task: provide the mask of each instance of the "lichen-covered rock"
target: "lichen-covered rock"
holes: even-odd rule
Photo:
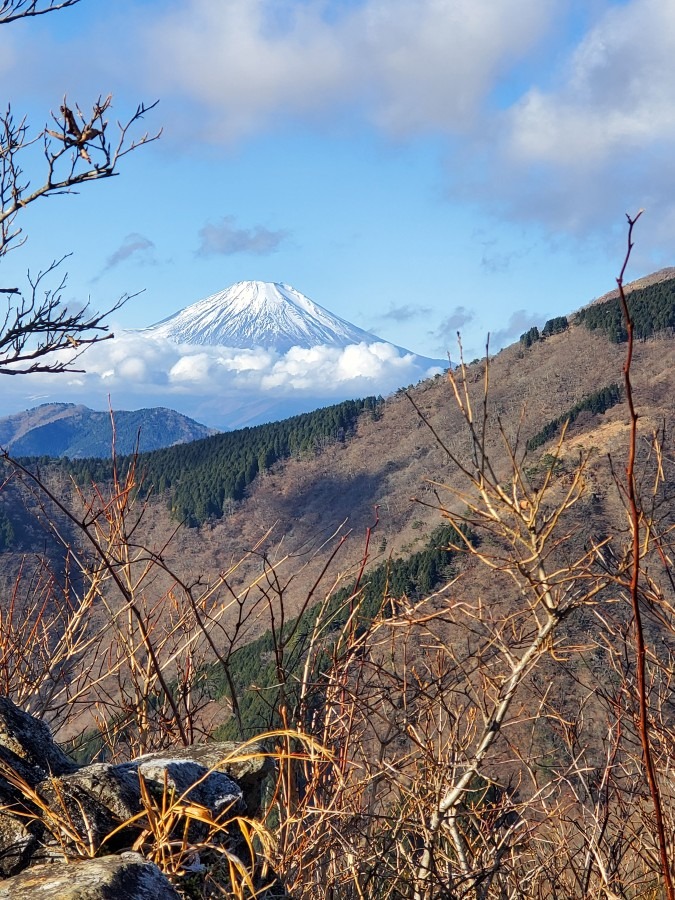
[[[138,777],[124,766],[102,763],[95,763],[83,767],[74,773],[44,782],[39,787],[40,792],[48,791],[51,784],[53,791],[57,789],[79,791],[106,808],[120,821],[126,820],[137,813],[139,809]]]
[[[44,802],[58,817],[66,818],[79,835],[86,836],[86,840],[96,847],[114,830],[121,824],[130,819],[140,810],[138,778],[136,774],[125,770],[121,767],[108,764],[93,764],[71,774],[44,780],[35,789]],[[110,852],[128,843],[129,833],[121,832],[109,846]],[[67,841],[66,846],[74,847],[74,841]],[[57,842],[47,840],[47,848]]]
[[[0,877],[5,877],[13,875],[25,869],[33,858],[40,850],[43,829],[38,821],[29,821],[3,812],[0,816]]]
[[[13,807],[29,813],[33,808],[30,803],[26,804],[21,789],[11,782],[16,775],[32,789],[51,774],[60,775],[74,771],[77,767],[55,743],[47,726],[20,709],[8,697],[0,697],[0,806],[4,808],[0,815],[0,876],[10,875],[24,868],[34,856],[39,846],[43,831],[40,822],[10,812]]]
[[[229,776],[217,770],[212,770],[190,758],[179,758],[167,752],[160,756],[156,755],[151,758],[143,757],[117,767],[126,774],[134,772],[142,777],[148,788],[155,797],[161,798],[165,790],[174,797],[205,807],[215,816],[228,809],[235,811],[243,811],[244,807],[242,790]]]
[[[56,744],[47,725],[21,710],[8,697],[0,697],[0,762],[9,766],[27,782],[33,786],[50,774],[59,776],[74,771],[78,768]]]
[[[70,835],[74,831],[89,847],[98,848],[106,840],[107,852],[113,852],[131,844],[144,822],[136,820],[126,828],[122,826],[143,810],[139,774],[159,808],[176,800],[205,807],[214,819],[230,810],[234,813],[243,811],[243,792],[230,777],[219,771],[213,771],[188,759],[176,759],[169,752],[151,759],[143,758],[119,765],[97,764],[84,767],[78,771],[58,778],[49,778],[37,785],[36,790],[44,804],[53,812],[54,819],[67,821],[69,834],[63,834],[58,841],[48,832],[43,835],[43,849],[34,852],[34,858],[51,856],[64,848],[70,853],[78,853],[78,840]],[[208,832],[208,826],[193,820],[189,832],[190,840],[201,840]]]
[[[224,773],[234,780],[242,791],[244,804],[247,815],[254,816],[259,812],[262,799],[263,782],[274,770],[274,763],[261,745],[253,743],[243,745],[233,741],[224,741],[174,749],[169,752],[163,751],[146,754],[133,761],[145,766],[150,762],[169,758],[174,761],[187,760],[199,764],[208,770],[213,770]]]
[[[168,880],[155,865],[136,853],[127,852],[116,856],[110,856],[73,862],[56,862],[37,865],[14,877],[0,883],[0,900],[180,900],[178,893]]]
[[[187,831],[184,822],[178,822],[173,834],[197,843],[203,840],[225,843],[245,859],[248,846],[235,822],[228,827],[229,814],[255,816],[260,808],[264,780],[275,766],[260,746],[224,742],[152,753],[118,765],[99,763],[78,768],[55,743],[47,726],[17,708],[8,698],[0,699],[0,877],[0,897],[85,899],[89,898],[176,897],[175,892],[164,878],[161,894],[146,886],[154,878],[134,854],[113,855],[80,863],[62,863],[62,856],[95,853],[116,854],[130,847],[144,826],[143,785],[159,807],[175,800],[205,808],[225,828],[214,834],[201,814],[193,815]]]

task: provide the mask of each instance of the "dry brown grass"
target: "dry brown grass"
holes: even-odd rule
[[[653,801],[643,775],[629,592],[635,564],[647,647],[647,735],[662,793],[666,836],[675,833],[675,800],[670,789],[675,721],[670,707],[675,639],[670,450],[659,425],[672,400],[666,382],[675,349],[660,339],[637,346],[633,374],[640,411],[633,509],[623,473],[628,432],[623,408],[580,420],[559,441],[525,457],[525,439],[590,392],[616,380],[624,350],[576,327],[525,352],[513,347],[485,363],[465,366],[450,384],[439,378],[387,403],[381,421],[363,420],[354,440],[278,466],[260,480],[228,519],[200,531],[175,533],[158,505],[135,506],[133,473],[106,492],[95,488],[65,502],[54,492],[39,504],[67,548],[70,576],[59,600],[49,578],[24,617],[11,606],[0,624],[0,672],[7,690],[66,729],[84,708],[95,711],[101,739],[112,758],[207,737],[214,711],[198,680],[204,663],[218,658],[226,671],[232,650],[267,627],[274,631],[282,733],[274,739],[279,775],[267,801],[267,827],[277,838],[264,851],[298,899],[361,898],[401,900],[657,897],[662,876]],[[380,518],[364,562],[372,562],[384,537],[387,555],[411,549],[441,519],[469,527],[481,539],[460,544],[465,559],[451,583],[417,603],[385,594],[381,613],[372,621],[359,621],[360,591],[348,601],[352,616],[339,633],[319,615],[302,671],[290,664],[281,623],[315,600],[325,599],[364,563],[363,535],[378,505]],[[180,810],[167,801],[161,809],[148,807],[143,841],[180,868],[190,851],[171,842]],[[291,523],[281,530],[264,531],[274,521]],[[341,544],[342,528],[352,529],[352,539]],[[237,890],[252,891],[243,875]]]

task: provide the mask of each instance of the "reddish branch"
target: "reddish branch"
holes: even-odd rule
[[[630,419],[629,451],[626,467],[626,485],[632,542],[632,560],[629,589],[634,618],[638,704],[639,713],[638,728],[649,789],[652,798],[659,849],[659,857],[668,900],[675,900],[675,889],[673,885],[663,818],[661,798],[651,748],[646,677],[646,649],[640,605],[640,515],[635,480],[635,468],[638,415],[635,408],[631,380],[631,368],[634,345],[634,325],[624,292],[624,277],[633,246],[632,234],[634,226],[642,214],[642,209],[634,218],[628,217],[628,245],[622,268],[617,281],[621,306],[627,333],[627,350],[623,369],[624,383]]]

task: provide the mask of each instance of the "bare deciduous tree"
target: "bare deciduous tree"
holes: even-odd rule
[[[26,117],[16,118],[10,103],[0,118],[0,261],[12,249],[26,241],[19,219],[21,213],[30,205],[43,198],[72,192],[84,184],[117,175],[121,158],[141,146],[156,139],[160,134],[134,134],[135,128],[146,113],[157,104],[140,104],[132,115],[110,127],[108,117],[112,107],[112,96],[98,98],[87,112],[63,97],[57,113],[51,112],[51,121],[35,134],[31,134]],[[0,374],[77,371],[73,365],[86,345],[111,337],[105,319],[128,298],[124,297],[104,313],[93,312],[87,303],[73,312],[62,304],[63,277],[55,288],[45,289],[44,282],[60,264],[54,261],[36,276],[28,278],[29,288],[25,293],[16,286],[0,286],[0,294],[6,295],[7,302],[4,317],[0,316]],[[0,4],[0,25],[74,6],[78,1],[3,0]],[[54,355],[67,350],[67,357]]]

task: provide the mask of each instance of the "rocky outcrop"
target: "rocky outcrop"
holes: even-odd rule
[[[254,817],[259,812],[262,794],[261,789],[262,782],[273,769],[271,761],[257,744],[248,744],[243,747],[235,741],[225,741],[172,750],[170,757],[172,761],[188,760],[201,766],[206,769],[225,773],[236,782],[242,792],[244,805],[247,815]],[[140,764],[143,768],[148,764],[167,757],[166,751],[143,755],[129,765]]]
[[[161,873],[136,854],[127,853],[143,826],[143,797],[158,809],[172,801],[205,813],[191,818],[185,831],[185,819],[180,824],[181,834],[194,843],[204,839],[209,829],[202,818],[222,821],[236,815],[256,816],[260,808],[262,784],[273,765],[258,745],[246,745],[244,750],[231,741],[148,754],[121,764],[96,763],[78,768],[55,743],[47,726],[18,709],[8,698],[0,698],[0,873],[0,897],[22,898],[60,897],[81,900],[134,897],[174,897],[178,895]],[[236,850],[237,834],[224,832],[219,838]],[[75,858],[97,854],[102,858],[82,860]],[[163,880],[162,893],[154,886]],[[77,890],[71,881],[77,873]],[[48,887],[59,883],[59,890]]]
[[[0,900],[77,900],[180,900],[179,894],[156,866],[135,852],[124,852],[119,855],[71,862],[49,863],[37,865],[12,878],[0,883]]]
[[[43,830],[37,821],[9,813],[4,808],[23,803],[24,793],[16,784],[17,780],[23,783],[30,789],[34,789],[51,775],[59,776],[74,772],[78,768],[55,743],[47,726],[21,710],[7,698],[0,696],[0,805],[3,809],[0,813],[0,876],[7,876],[22,870],[39,851]]]
[[[8,766],[33,787],[49,774],[60,775],[75,771],[77,767],[56,744],[47,725],[19,709],[12,701],[5,697],[0,697],[0,762]]]

